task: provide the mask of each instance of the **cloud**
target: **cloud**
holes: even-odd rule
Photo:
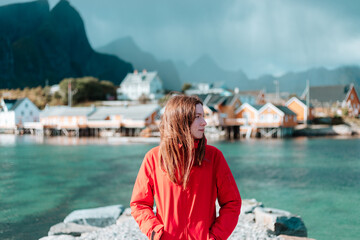
[[[358,64],[360,59],[360,13],[360,2],[353,0],[334,1],[320,0],[316,1],[310,0],[265,0],[261,1],[243,0],[210,1],[206,0],[194,1],[190,0],[176,1],[161,0],[157,1],[139,0],[110,0],[104,1],[70,0],[71,4],[79,11],[84,20],[90,43],[96,48],[104,45],[120,37],[132,36],[135,41],[144,50],[152,53],[161,59],[183,60],[190,64],[203,54],[209,54],[223,68],[235,70],[241,69],[251,77],[256,77],[262,74],[278,74],[288,71],[297,71],[319,66],[334,67],[345,64]],[[58,0],[50,0],[52,7]],[[13,2],[9,0],[1,0],[5,2]]]

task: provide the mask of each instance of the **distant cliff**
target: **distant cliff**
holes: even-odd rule
[[[61,0],[50,12],[48,0],[39,0],[33,2],[7,5],[0,8],[0,88],[15,88],[32,87],[40,85],[43,86],[47,79],[49,84],[55,84],[67,77],[74,77],[93,76],[102,80],[109,80],[117,84],[121,82],[127,73],[133,71],[132,65],[112,55],[98,53],[93,50],[88,41],[82,19],[78,12],[71,6],[67,0]]]
[[[151,54],[143,51],[139,48],[131,37],[127,37],[118,39],[96,50],[100,52],[111,54],[121,57],[125,60],[131,62],[137,70],[141,71],[141,70],[145,69],[149,71],[157,71],[163,83],[164,88],[167,90],[173,90],[180,91],[183,83],[180,79],[179,75],[174,64],[171,60],[161,61],[158,60]]]
[[[194,63],[189,66],[182,62],[177,62],[176,66],[180,74],[182,81],[188,83],[193,83],[208,82],[212,83],[216,82],[220,82],[224,85],[230,89],[237,87],[241,88],[244,83],[248,81],[248,77],[240,70],[234,71],[225,70],[218,66],[214,60],[210,56],[205,54],[198,58]]]
[[[277,80],[279,84],[280,91],[284,91],[301,95],[305,89],[306,85],[306,81],[309,80],[311,86],[343,85],[351,84],[352,82],[358,89],[360,86],[360,66],[343,66],[335,69],[327,69],[323,67],[319,68],[313,68],[305,71],[299,72],[289,72],[281,76],[276,77],[269,75],[265,75],[256,79],[249,81],[247,86],[251,88],[258,86],[259,88],[266,89],[267,92],[275,92],[275,86],[274,81]]]

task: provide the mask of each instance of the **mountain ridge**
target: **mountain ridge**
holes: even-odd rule
[[[135,69],[141,70],[145,69],[148,71],[157,71],[165,89],[169,91],[181,91],[182,83],[180,79],[176,68],[173,62],[169,60],[159,60],[153,55],[141,49],[130,36],[126,37],[117,39],[97,49],[97,51],[109,54],[113,54],[117,56],[121,56],[125,60],[131,62],[134,66]]]
[[[132,72],[133,68],[131,64],[111,55],[98,53],[92,49],[87,38],[84,24],[80,15],[75,8],[73,8],[67,0],[61,0],[50,12],[47,0],[39,0],[28,3],[24,3],[12,4],[0,7],[0,13],[9,10],[13,11],[0,18],[0,63],[0,88],[16,88],[44,86],[46,80],[51,84],[58,84],[63,78],[72,77],[92,76],[103,80],[109,80],[116,84],[120,84],[128,72]],[[14,15],[24,15],[23,19],[27,19],[29,23],[23,26],[22,22],[11,19],[11,28],[17,27],[21,30],[18,35],[14,34],[10,34],[13,30],[9,29],[6,24],[8,19]],[[43,15],[29,14],[33,9],[37,9]]]

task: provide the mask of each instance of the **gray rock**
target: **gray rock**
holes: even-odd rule
[[[39,240],[74,240],[77,238],[72,237],[74,236],[66,235],[58,235],[56,236],[49,236],[40,238]]]
[[[58,235],[63,235],[63,234],[75,236],[79,236],[83,233],[88,232],[99,230],[100,228],[92,226],[84,225],[82,225],[70,222],[68,223],[64,223],[62,222],[51,227],[48,233],[49,236]]]
[[[273,220],[272,226],[265,225],[266,219],[265,213],[269,215],[276,215],[290,217],[295,216],[288,212],[280,210],[260,207],[256,207],[254,211],[253,206],[262,206],[262,204],[253,199],[243,201],[243,212],[239,217],[238,223],[228,240],[239,240],[237,239],[252,240],[254,239],[259,240],[313,240],[308,238],[288,236],[292,234],[284,233],[279,233],[283,235],[276,235],[276,230],[279,229],[279,224],[282,223],[281,218]],[[43,240],[129,240],[134,239],[141,240],[145,240],[148,238],[140,231],[139,227],[131,215],[131,208],[126,208],[118,219],[116,223],[107,227],[97,229],[99,230],[82,233],[81,236],[77,237],[68,236],[68,238],[64,237],[64,235],[58,236],[53,236],[40,239]],[[257,221],[255,221],[255,215],[257,215]],[[279,230],[284,229],[281,226]],[[267,216],[267,218],[274,219],[268,216]],[[274,222],[278,224],[275,226]]]
[[[301,218],[286,211],[281,210],[272,208],[263,208],[259,207],[254,209],[256,223],[261,224],[268,228],[270,233],[277,235],[283,234],[286,235],[303,237],[307,237],[307,230]]]
[[[116,224],[116,225],[120,225],[125,222],[132,220],[133,220],[133,218],[131,214],[131,210],[130,208],[126,208],[123,212],[121,216],[117,219]]]
[[[353,132],[351,127],[345,124],[339,124],[341,125],[336,125],[332,126],[333,131],[340,135],[346,135],[351,136]]]
[[[242,199],[241,214],[246,214],[253,213],[254,209],[258,207],[264,207],[263,203],[261,202],[257,202],[256,199],[244,199],[243,201]]]
[[[109,206],[97,208],[89,209],[77,210],[72,212],[64,219],[64,223],[70,223],[70,222],[82,225],[88,225],[98,227],[105,227],[116,223],[116,221],[118,218],[122,213],[124,209],[125,208],[121,205],[112,205],[114,206]]]

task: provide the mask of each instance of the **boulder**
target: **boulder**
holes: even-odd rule
[[[61,222],[63,223],[59,223],[51,227],[48,233],[49,236],[58,235],[63,235],[63,234],[75,236],[79,236],[83,233],[88,232],[99,230],[100,228],[92,226],[84,225],[82,225],[70,222],[69,223],[65,223]]]
[[[261,202],[257,202],[256,199],[244,199],[243,201],[242,199],[241,214],[246,214],[253,213],[254,209],[258,207],[264,207],[263,203]]]
[[[75,240],[76,238],[72,236],[68,235],[59,235],[55,236],[48,236],[40,238],[39,240]]]
[[[126,208],[123,212],[121,216],[117,219],[116,224],[116,225],[120,225],[124,222],[134,220],[131,214],[131,210],[130,208]]]
[[[277,209],[271,208],[267,208],[257,207],[254,211],[256,223],[263,225],[268,228],[270,232],[276,235],[284,234],[285,235],[304,237],[307,237],[307,230],[302,219],[298,216],[294,215],[289,212]]]
[[[64,223],[74,223],[82,225],[86,225],[98,227],[105,227],[116,223],[116,221],[122,213],[124,209],[125,208],[121,205],[112,205],[114,206],[109,206],[97,208],[89,209],[77,210],[72,212],[64,219]]]
[[[346,135],[351,136],[353,133],[352,128],[349,126],[345,124],[342,124],[338,125],[334,125],[332,128],[334,131],[335,132],[340,135]]]

